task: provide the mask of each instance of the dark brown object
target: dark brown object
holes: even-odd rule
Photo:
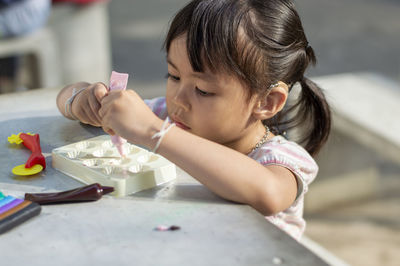
[[[62,192],[50,193],[25,193],[25,200],[29,200],[37,203],[42,205],[45,204],[63,203],[78,202],[95,201],[99,199],[104,195],[110,193],[114,191],[113,187],[102,186],[96,183],[89,185],[75,189]]]

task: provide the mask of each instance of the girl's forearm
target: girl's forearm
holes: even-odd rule
[[[265,215],[270,215],[285,209],[293,203],[297,192],[297,186],[295,178],[291,172],[284,168],[275,166],[269,167],[263,166],[254,160],[245,155],[224,146],[199,137],[189,133],[179,128],[174,127],[164,137],[158,150],[159,153],[173,162],[211,190],[223,198],[237,202],[248,204]]]

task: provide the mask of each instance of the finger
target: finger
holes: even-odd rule
[[[82,107],[78,109],[77,108],[77,112],[75,115],[81,122],[85,124],[89,124],[94,126],[98,126],[100,125],[98,122],[96,117],[93,113],[90,107],[89,100],[87,97],[85,100],[80,102],[79,105]]]
[[[105,118],[105,116],[107,112],[107,105],[106,105],[102,103],[101,102],[101,106],[98,112],[99,116],[102,122]]]
[[[91,111],[95,117],[95,121],[99,126],[101,123],[101,118],[99,114],[100,104],[94,96],[94,95],[91,97],[89,97],[88,102],[88,103],[90,107]]]
[[[98,102],[102,102],[101,101],[108,93],[108,87],[103,83],[97,83],[94,85],[93,92],[93,93],[96,98]]]
[[[107,92],[106,96],[102,98],[100,102],[102,103],[100,104],[107,103],[113,101],[119,97],[120,97],[120,96],[123,91],[109,91],[111,92]]]
[[[87,114],[86,110],[82,109],[81,109],[78,114],[77,117],[80,121],[81,122],[85,124],[91,124],[90,121],[91,123],[89,116]]]
[[[85,110],[84,110],[86,117],[87,124],[88,124],[95,126],[99,126],[100,124],[100,120],[99,122],[97,118],[90,108]]]
[[[112,106],[113,101],[115,97],[115,93],[109,93],[111,94],[107,94],[107,96],[102,98],[101,102],[100,103],[99,115],[101,119],[104,119],[104,117],[109,111]]]
[[[87,116],[83,108],[75,108],[75,106],[73,103],[72,107],[71,114],[80,121],[84,123],[87,123]],[[81,106],[80,104],[79,102],[79,106]]]

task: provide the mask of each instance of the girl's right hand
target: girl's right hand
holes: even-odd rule
[[[107,86],[103,83],[97,83],[91,84],[76,96],[72,103],[71,107],[71,111],[74,116],[84,124],[89,124],[95,126],[102,126],[100,117],[98,113],[100,108],[100,103],[104,96],[106,96],[108,92]]]

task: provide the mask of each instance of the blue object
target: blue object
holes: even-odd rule
[[[15,198],[11,196],[7,196],[1,200],[0,203],[0,207],[1,207],[9,203],[15,199]]]
[[[0,0],[0,38],[17,36],[25,34],[33,31],[39,28],[45,24],[50,13],[51,7],[51,0]]]

